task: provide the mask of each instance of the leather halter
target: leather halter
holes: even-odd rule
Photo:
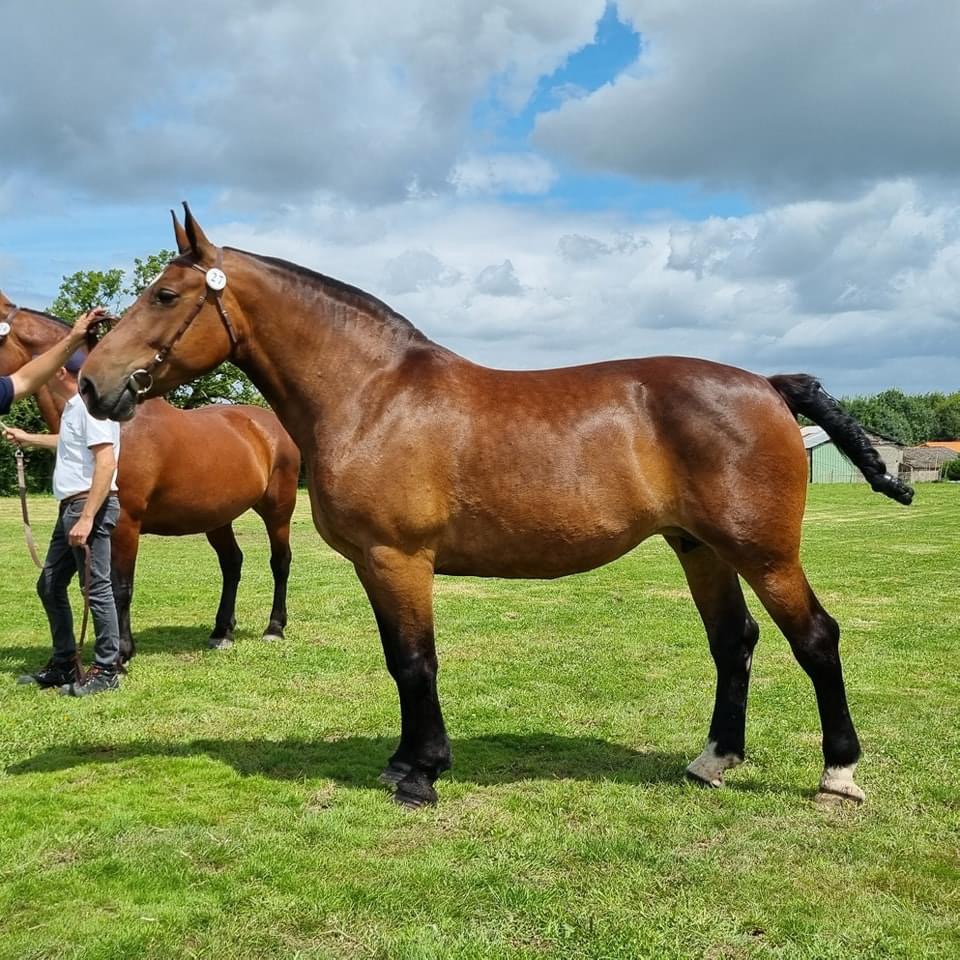
[[[231,344],[229,358],[233,357],[239,341],[221,297],[222,290],[225,289],[226,279],[222,271],[223,250],[218,248],[215,264],[212,269],[206,269],[198,264],[189,264],[192,268],[204,273],[206,280],[203,292],[190,313],[167,343],[163,346],[146,366],[133,371],[130,376],[130,382],[138,396],[144,396],[153,386],[153,372],[165,362],[173,349],[199,314],[207,301],[208,295],[212,293],[219,314],[228,334]],[[215,272],[220,276],[222,285],[217,287],[211,285],[211,275]]]

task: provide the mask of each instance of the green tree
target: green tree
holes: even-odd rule
[[[960,391],[945,396],[941,395],[937,396],[934,402],[934,411],[936,419],[935,433],[931,439],[948,440],[960,439]]]
[[[114,312],[118,311],[121,299],[124,271],[118,267],[102,271],[79,271],[69,276],[63,277],[56,297],[50,307],[50,312],[64,320],[71,322],[82,314],[96,306],[106,306]]]

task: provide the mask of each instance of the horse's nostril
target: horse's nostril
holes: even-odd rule
[[[81,373],[78,386],[79,391],[88,409],[93,410],[98,398],[98,392],[94,381]]]

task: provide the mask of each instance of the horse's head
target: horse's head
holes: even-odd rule
[[[31,359],[34,351],[34,332],[32,328],[35,322],[29,313],[22,311],[0,291],[0,375],[9,375],[18,370]]]
[[[173,218],[179,254],[125,312],[122,319],[93,350],[82,370],[78,388],[89,410],[97,417],[128,421],[135,414],[137,402],[164,394],[208,371],[232,355],[238,341],[236,324],[242,313],[230,292],[222,266],[223,252],[208,240],[185,203],[185,221],[183,227]]]

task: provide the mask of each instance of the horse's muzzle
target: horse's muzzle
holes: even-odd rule
[[[102,393],[93,379],[81,373],[78,384],[80,394],[89,412],[98,419],[105,420],[126,421],[132,419],[136,411],[139,386],[131,375],[118,390]]]

